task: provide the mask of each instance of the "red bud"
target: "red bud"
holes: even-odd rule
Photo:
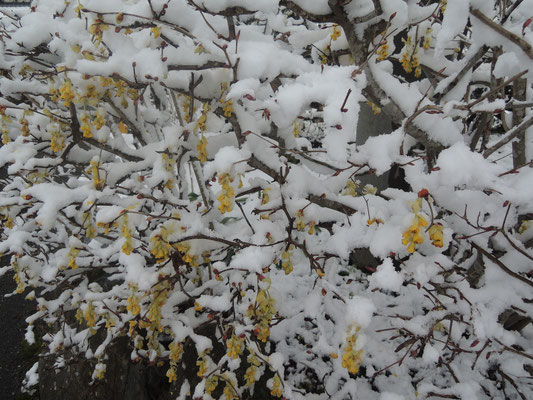
[[[418,197],[421,198],[426,198],[429,194],[428,190],[424,188],[422,189],[418,192]]]

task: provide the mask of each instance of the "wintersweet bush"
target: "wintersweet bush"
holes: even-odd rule
[[[1,251],[10,257],[18,291],[37,299],[38,311],[28,319],[27,341],[34,342],[33,322],[39,319],[47,323],[46,350],[60,358],[68,351],[94,361],[93,380],[105,379],[108,347],[119,337],[130,338],[130,360],[164,364],[168,380],[180,388],[180,399],[253,399],[260,387],[274,398],[296,399],[533,398],[532,264],[533,252],[532,88],[531,0],[127,0],[35,0],[27,11],[3,12],[0,28],[0,106],[2,138]],[[368,135],[357,123],[364,103],[394,122],[396,129],[357,145],[355,140]],[[361,183],[363,177],[387,174],[396,178],[387,189]],[[185,369],[197,371],[192,379],[179,374]],[[192,363],[182,356],[188,351],[197,355]]]

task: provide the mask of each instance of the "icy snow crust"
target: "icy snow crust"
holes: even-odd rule
[[[510,310],[528,318],[533,315],[531,297],[533,168],[513,168],[512,141],[488,156],[485,152],[501,140],[499,114],[510,105],[508,99],[493,97],[471,107],[473,89],[485,90],[492,77],[505,80],[527,68],[524,78],[532,78],[531,60],[521,47],[469,14],[472,7],[498,22],[494,0],[448,0],[442,19],[431,17],[441,6],[414,1],[350,1],[343,7],[347,18],[365,20],[353,28],[361,40],[367,26],[383,20],[388,31],[431,36],[431,45],[417,56],[436,78],[408,81],[393,74],[393,63],[371,52],[364,66],[353,66],[345,31],[332,23],[314,23],[286,8],[292,4],[321,20],[333,13],[327,0],[207,0],[139,1],[91,0],[84,3],[42,0],[17,20],[1,17],[6,33],[0,43],[1,93],[3,145],[0,149],[0,164],[7,172],[0,198],[2,222],[0,253],[10,254],[20,291],[29,286],[37,290],[38,311],[28,319],[27,340],[34,340],[32,324],[38,317],[63,327],[44,336],[51,354],[67,347],[95,361],[94,380],[105,372],[106,348],[117,336],[128,335],[132,342],[131,360],[163,361],[171,374],[176,355],[168,343],[179,344],[199,355],[198,363],[185,368],[207,368],[192,379],[179,382],[181,395],[210,399],[208,376],[218,376],[220,388],[230,381],[239,396],[251,396],[261,376],[274,397],[290,399],[364,399],[395,400],[438,396],[461,399],[508,398],[533,398],[530,367],[533,350],[533,326],[515,330],[505,329],[500,316]],[[376,82],[383,95],[380,106],[396,105],[402,116],[398,128],[356,146],[359,113],[369,82]],[[394,166],[405,172],[405,187],[380,189],[357,187],[358,175],[386,175]],[[525,0],[503,26],[530,44],[533,37],[527,24],[533,0]],[[472,125],[484,113],[494,117],[492,134],[472,149]],[[492,66],[490,56],[464,73],[463,69],[482,46],[501,47],[503,53]],[[433,161],[407,132],[411,124],[440,149]],[[76,137],[72,107],[66,103],[69,86],[76,95],[71,101],[80,126],[89,117],[92,137]],[[421,241],[412,252],[404,241],[420,217],[431,225],[419,229]],[[349,372],[349,340],[359,363],[357,374]],[[255,364],[254,384],[245,386],[242,371]],[[526,130],[526,160],[533,158],[532,128]],[[92,349],[88,340],[100,329],[105,339]],[[27,373],[27,386],[38,382],[36,365]],[[485,271],[474,283],[469,274],[481,263]],[[365,18],[381,2],[382,14]],[[364,250],[367,257],[354,260],[354,250]],[[53,150],[52,141],[64,140],[59,152]],[[58,298],[41,296],[60,287]],[[439,226],[440,246],[430,229]],[[368,48],[374,49],[381,40],[380,32]],[[530,102],[533,93],[528,86],[524,102]],[[97,115],[106,119],[98,128]],[[27,122],[29,135],[20,133]]]

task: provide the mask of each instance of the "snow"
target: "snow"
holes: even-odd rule
[[[358,296],[355,296],[347,302],[346,307],[346,320],[348,324],[354,323],[358,325],[362,328],[367,327],[370,323],[372,319],[373,313],[375,312],[376,308],[374,304],[370,299]]]
[[[381,265],[377,267],[377,271],[371,275],[369,280],[370,288],[377,288],[394,291],[398,291],[402,285],[404,280],[401,274],[395,271],[392,260],[387,257]]]
[[[90,1],[78,16],[75,3],[40,1],[17,22],[2,15],[0,102],[2,189],[0,193],[0,250],[9,261],[18,285],[35,295],[39,310],[26,321],[31,324],[40,319],[52,327],[45,339],[51,354],[63,349],[98,359],[95,374],[104,372],[107,345],[126,333],[131,340],[133,361],[144,358],[168,368],[169,341],[187,346],[184,368],[197,368],[195,356],[204,353],[210,374],[240,382],[252,349],[260,359],[254,391],[275,383],[267,373],[277,372],[286,400],[366,399],[395,400],[438,395],[467,399],[503,396],[499,383],[487,378],[495,365],[514,379],[526,399],[533,393],[524,368],[532,351],[532,324],[519,331],[505,329],[502,317],[511,310],[530,318],[533,170],[530,166],[533,128],[526,133],[526,160],[513,159],[514,140],[487,157],[483,155],[509,133],[517,105],[524,105],[527,119],[533,92],[528,86],[524,100],[516,101],[510,84],[471,107],[494,86],[530,66],[530,53],[472,15],[469,8],[478,9],[497,24],[502,13],[494,0],[449,0],[443,17],[437,2],[382,0],[383,13],[351,27],[362,42],[350,43],[344,31],[336,38],[328,0],[292,0],[294,4],[326,22],[313,22],[278,0]],[[523,1],[503,27],[530,44],[533,32],[527,24],[533,0]],[[376,53],[356,67],[349,51],[367,40],[371,52],[385,26],[390,58],[378,61]],[[423,68],[419,79],[390,60],[403,58],[405,34],[412,40]],[[76,95],[72,104],[81,122],[95,127],[91,140],[74,136],[69,105],[64,102],[70,88]],[[342,2],[348,19],[364,18],[375,10],[374,0]],[[206,378],[177,383],[181,396],[206,397]],[[484,44],[490,49],[444,96],[440,97]],[[346,366],[351,346],[361,367],[355,376]],[[243,340],[242,353],[234,359],[229,350],[230,338]],[[60,309],[76,315],[83,323],[61,320]],[[224,193],[218,178],[228,173],[231,186]],[[381,105],[381,114],[374,115],[366,101]],[[239,386],[239,397],[253,397],[253,391]],[[492,114],[489,128],[480,125],[485,113]],[[483,137],[473,146],[474,136],[483,127]],[[25,337],[37,341],[30,325]],[[26,380],[37,383],[33,367]],[[368,181],[377,188],[374,194],[364,187]],[[99,163],[97,176],[90,162]],[[238,39],[232,39],[232,20]],[[428,150],[425,141],[439,145]]]
[[[438,33],[436,41],[436,47],[437,51],[442,51],[456,35],[462,32],[467,22],[469,14],[470,0],[448,0],[447,3],[442,26],[444,27]]]

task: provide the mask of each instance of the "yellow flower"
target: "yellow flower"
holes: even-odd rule
[[[232,385],[230,380],[228,378],[224,378],[226,379],[226,383],[225,387],[223,391],[223,394],[225,398],[225,400],[231,400],[238,399],[238,398],[235,394],[234,388],[233,390],[234,385]]]
[[[282,257],[281,255],[282,261],[282,267],[286,275],[290,274],[293,270],[293,263],[291,257],[294,247],[292,244],[288,249],[282,252]],[[305,229],[305,224],[304,227]]]
[[[306,225],[303,219],[304,214],[303,210],[299,210],[297,213],[296,224],[296,229],[299,231],[304,231],[306,226]]]
[[[98,161],[92,160],[90,162],[90,170],[94,188],[101,191],[104,185],[104,181],[100,176],[100,164]]]
[[[205,388],[205,390],[206,394],[211,395],[211,394],[216,388],[218,384],[218,376],[216,375],[211,375],[210,377],[206,379]]]
[[[443,225],[440,223],[435,223],[429,228],[428,232],[433,245],[437,247],[443,247]]]
[[[102,363],[97,363],[94,370],[93,375],[94,379],[102,380],[104,378],[106,370],[106,365]]]
[[[198,155],[198,159],[202,162],[206,162],[207,160],[208,154],[206,146],[207,146],[207,142],[206,137],[202,135],[201,139],[198,142],[197,147]]]
[[[349,334],[347,338],[347,345],[342,356],[342,366],[347,369],[350,373],[356,375],[362,362],[363,349],[356,349],[357,334],[361,328],[357,325],[353,325],[349,330]]]
[[[259,364],[259,360],[258,362],[256,355],[252,353],[253,356],[252,361],[248,356],[248,360],[250,364],[245,373],[244,380],[245,378],[245,385],[246,387],[250,387],[256,381],[256,377]]]
[[[204,353],[202,353],[198,358],[196,364],[198,368],[197,376],[201,377],[205,376],[208,370],[208,362],[207,360],[208,356]]]
[[[443,15],[446,9],[447,4],[447,0],[441,0],[440,4],[441,8],[441,13],[442,11]]]
[[[248,317],[257,321],[254,329],[254,333],[262,342],[266,342],[270,334],[270,328],[269,330],[270,323],[276,312],[274,305],[275,303],[274,299],[272,299],[267,291],[260,289],[256,295],[255,305],[250,303],[247,314]]]
[[[222,190],[217,198],[220,203],[218,207],[219,211],[223,214],[232,211],[233,208],[234,190],[230,183],[234,181],[228,173],[223,173],[219,175],[218,180],[219,184],[222,186]]]
[[[67,256],[69,260],[68,261],[68,267],[72,269],[77,269],[78,267],[76,264],[76,258],[80,250],[76,248],[71,248],[68,253]]]
[[[310,221],[308,224],[308,233],[309,235],[313,235],[315,231],[315,227],[316,223],[315,221]]]
[[[386,59],[388,56],[388,51],[389,47],[387,41],[385,40],[383,44],[378,48],[377,52],[376,52],[378,56],[377,61],[381,61]]]
[[[161,36],[161,27],[159,26],[154,26],[156,27],[152,27],[150,31],[153,35],[155,39],[156,39]]]
[[[262,195],[261,204],[264,205],[268,203],[269,201],[269,196],[268,192],[272,189],[268,187],[264,189]]]
[[[135,316],[139,314],[141,309],[140,308],[139,301],[138,297],[134,294],[132,294],[128,297],[127,302],[127,311],[128,311],[133,315],[131,316]]]
[[[119,131],[124,134],[128,133],[128,128],[126,124],[122,121],[120,121],[119,124]]]
[[[67,79],[63,85],[59,88],[60,95],[60,99],[64,101],[64,106],[69,107],[71,102],[75,99],[75,95],[72,91],[72,85],[71,81]]]
[[[131,237],[127,237],[122,246],[121,249],[122,252],[127,255],[130,255],[134,248],[133,246]]]
[[[279,377],[279,374],[275,373],[277,374],[274,377],[272,382],[271,395],[278,398],[282,396],[283,392],[282,383]]]
[[[330,36],[333,41],[335,41],[341,36],[342,32],[341,28],[336,24],[334,25],[333,25]]]
[[[161,235],[156,235],[150,239],[152,246],[151,252],[155,258],[157,262],[162,262],[168,259],[169,256],[170,246],[162,237]]]
[[[293,122],[293,136],[295,137],[299,137],[301,132],[300,127],[300,125],[297,119]]]
[[[19,121],[20,125],[21,123],[21,128],[22,136],[26,137],[29,136],[30,131],[29,128],[29,121],[24,117],[22,117]]]
[[[229,99],[225,101],[220,101],[224,104],[223,106],[224,116],[230,118],[233,112],[234,112],[232,100]]]
[[[195,128],[195,133],[198,129],[199,130],[203,132],[206,130],[207,114],[209,112],[210,108],[209,103],[204,103],[202,107],[202,112],[200,116],[197,121]]]
[[[402,238],[403,236],[402,243],[407,246],[409,252],[413,254],[416,249],[417,245],[421,244],[424,240],[420,232],[421,227],[425,227],[429,224],[424,217],[419,214],[415,214],[413,224],[403,233]]]
[[[227,355],[229,358],[236,359],[242,354],[243,350],[244,336],[236,336],[234,333],[231,338],[227,341]]]
[[[53,152],[56,153],[62,150],[65,146],[65,139],[61,133],[60,133],[58,128],[54,128],[50,133],[51,133],[51,140],[50,147]]]
[[[173,341],[169,346],[170,352],[169,359],[173,362],[177,362],[179,361],[184,350],[181,342]]]
[[[429,26],[426,30],[424,37],[424,42],[423,47],[426,51],[427,50],[430,48],[431,44],[431,36],[432,28],[430,27]]]
[[[90,328],[94,327],[96,323],[97,315],[92,304],[93,303],[89,303],[86,308],[83,315],[87,325]]]
[[[169,383],[173,383],[172,382],[177,380],[177,376],[176,369],[174,366],[171,366],[168,370],[166,374],[167,377],[169,381]]]
[[[343,194],[343,195],[347,195],[355,197],[358,196],[357,190],[359,186],[358,183],[354,182],[353,180],[349,179],[346,184]]]

